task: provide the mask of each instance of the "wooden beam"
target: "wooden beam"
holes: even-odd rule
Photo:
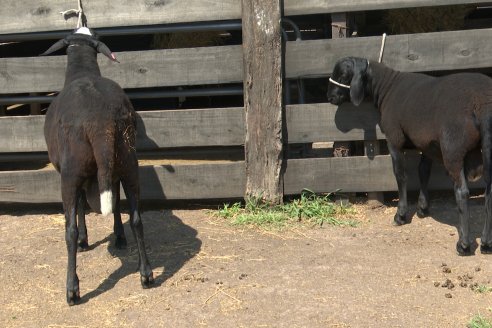
[[[244,118],[243,108],[221,108],[215,109],[171,110],[160,111],[138,112],[137,145],[137,150],[155,150],[159,148],[186,147],[213,146],[231,146],[244,144]],[[44,116],[22,116],[18,117],[0,117],[0,124],[0,152],[34,152],[47,151],[43,132]]]
[[[397,191],[396,179],[393,174],[390,155],[380,155],[371,160],[366,157],[350,157],[307,159],[293,159],[288,161],[285,177],[285,195],[291,195],[298,194],[305,188],[318,192],[333,192],[339,189],[344,192]],[[438,163],[434,163],[429,184],[429,190],[452,190],[453,186],[443,167]],[[420,157],[416,153],[407,155],[406,167],[408,179],[408,190],[419,190],[418,167]],[[485,184],[481,181],[468,184],[470,188],[484,188]]]
[[[160,148],[215,146],[229,146],[244,145],[245,137],[244,108],[239,107],[235,108],[145,111],[138,112],[137,150],[156,150]],[[290,105],[286,107],[286,122],[288,134],[288,143],[302,143],[386,139],[378,126],[379,118],[379,112],[370,103],[364,103],[358,108],[345,103],[339,107],[326,103]],[[41,152],[46,150],[43,132],[44,116],[10,116],[0,118],[0,153],[27,152]]]
[[[416,7],[435,6],[443,6],[465,4],[469,4],[490,3],[490,0],[474,1],[476,0],[436,0],[432,1],[422,0],[348,0],[344,1],[322,0],[305,0],[301,1],[297,0],[285,0],[285,15],[301,15],[327,13],[350,12],[358,11],[379,10]]]
[[[241,18],[241,7],[240,0],[228,0],[214,1],[192,0],[183,1],[175,0],[155,0],[119,2],[115,4],[110,2],[93,0],[84,0],[82,4],[90,27],[95,28],[103,27],[130,26],[190,22],[237,19]],[[11,0],[3,0],[0,9],[0,30],[2,34],[62,30],[70,30],[76,27],[77,18],[72,18],[66,21],[61,17],[60,12],[77,7],[77,1],[53,0],[43,0],[34,2]]]
[[[287,117],[288,143],[294,143],[320,142],[337,141],[351,141],[362,140],[385,139],[384,135],[381,131],[378,124],[380,118],[379,111],[369,103],[365,102],[359,107],[352,106],[351,104],[343,104],[339,107],[326,103],[298,105],[291,105],[287,106]]]
[[[191,147],[210,146],[228,146],[243,145],[245,132],[244,121],[244,111],[242,107],[236,108],[197,109],[185,110],[170,110],[160,111],[138,112],[140,118],[137,131],[137,150],[154,150],[160,148]]]
[[[230,83],[243,81],[242,54],[242,46],[226,46],[183,49],[143,51],[118,53],[121,64],[111,62],[101,55],[99,61],[103,75],[116,81],[124,88]],[[402,71],[440,71],[492,67],[492,29],[388,36],[384,53],[384,63],[393,68]],[[316,40],[293,42],[288,42],[286,51],[286,74],[288,78],[325,76],[330,74],[337,60],[342,57],[355,55],[377,60],[380,51],[381,37],[365,37],[330,40]],[[0,58],[0,94],[55,91],[62,88],[66,64],[66,55],[46,57],[12,58]]]
[[[242,0],[243,39],[244,95],[246,131],[245,145],[246,169],[246,188],[245,197],[261,198],[267,202],[276,204],[282,202],[283,196],[282,166],[283,146],[282,132],[283,128],[282,61],[282,51],[281,28],[280,24],[281,14],[280,0]]]
[[[244,173],[246,163],[241,162],[215,162],[191,164],[179,164],[145,165],[140,167],[141,200],[165,200],[239,198],[244,196],[246,180]],[[286,196],[298,194],[305,188],[318,192],[332,192],[340,189],[344,192],[397,191],[396,182],[392,172],[390,155],[376,156],[372,161],[366,157],[326,158],[310,159],[292,159],[287,161],[284,184]],[[59,173],[52,169],[26,171],[0,171],[0,202],[43,203],[61,202]],[[452,190],[452,184],[441,165],[434,163],[429,185],[430,190]],[[409,190],[419,190],[417,175],[419,156],[410,154],[406,163],[409,186]],[[482,180],[470,184],[470,188],[484,189],[484,184]]]
[[[142,88],[147,87],[216,84],[242,82],[242,51],[241,46],[224,46],[222,47],[212,47],[177,49],[143,51],[115,53],[121,63],[110,62],[104,55],[99,55],[98,60],[102,75],[115,81],[124,88]],[[59,91],[63,87],[66,65],[66,56],[51,56],[47,57],[7,58],[0,58],[0,94]]]
[[[239,198],[244,196],[244,162],[232,162],[228,163],[222,163],[183,165],[161,165],[141,166],[139,171],[141,196],[141,200],[168,200],[201,199]],[[53,168],[33,171],[0,171],[0,202],[43,203],[56,203],[61,202],[60,176]],[[123,190],[121,194],[124,199]]]
[[[384,63],[397,70],[418,72],[454,70],[477,68],[487,68],[492,66],[492,29],[480,29],[474,30],[430,33],[399,35],[391,35],[387,37],[384,52]],[[358,56],[377,61],[381,45],[381,36],[372,37],[337,39],[304,41],[287,43],[286,66],[286,73],[288,78],[325,76],[330,74],[337,60],[347,56]]]
[[[137,1],[120,3],[116,6],[104,1],[86,0],[83,4],[89,25],[94,28],[106,27],[180,23],[187,22],[241,19],[241,0],[206,1],[198,0],[179,1],[173,0]],[[69,2],[62,0],[44,0],[36,2],[35,6],[30,2],[11,0],[4,0],[0,9],[0,30],[2,34],[63,30],[72,30],[76,24],[76,18],[64,21],[58,12],[76,7],[76,1]],[[420,0],[351,0],[343,1],[321,0],[285,0],[285,15],[298,15],[390,9],[412,7],[448,5],[489,3],[491,0],[436,0],[432,1]]]

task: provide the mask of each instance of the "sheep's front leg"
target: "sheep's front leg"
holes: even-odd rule
[[[432,165],[432,160],[424,155],[422,154],[418,169],[419,175],[420,186],[420,190],[417,207],[417,216],[421,218],[427,217],[429,213],[429,201],[428,184],[430,176]]]
[[[74,305],[80,299],[79,280],[76,271],[76,257],[77,253],[78,231],[76,218],[77,208],[77,201],[78,197],[75,185],[73,182],[71,177],[66,177],[62,176],[62,197],[65,215],[65,237],[68,255],[67,278],[66,286],[67,296],[67,303],[70,305]]]
[[[470,217],[468,205],[469,193],[465,176],[463,168],[460,170],[459,179],[455,180],[454,188],[455,196],[458,207],[459,217],[459,225],[458,229],[459,239],[456,246],[457,252],[461,256],[471,255],[470,239],[469,218]]]
[[[404,164],[404,152],[389,143],[388,142],[388,146],[392,160],[393,171],[397,182],[399,196],[399,200],[397,212],[394,217],[393,225],[402,225],[408,222],[406,220],[408,210],[407,199],[407,179]]]

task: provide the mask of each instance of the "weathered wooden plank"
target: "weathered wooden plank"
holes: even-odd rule
[[[138,112],[139,118],[137,136],[137,150],[155,150],[160,148],[213,146],[226,146],[243,145],[245,136],[244,108],[236,108],[173,110]],[[379,115],[377,110],[368,103],[356,107],[349,104],[344,104],[338,108],[328,103],[289,105],[286,110],[286,119],[288,135],[288,143],[304,143],[334,141],[346,141],[386,139],[378,125]],[[46,151],[46,147],[43,134],[44,116],[23,116],[19,117],[0,117],[0,152],[35,152]]]
[[[383,63],[397,70],[404,71],[438,71],[492,67],[492,29],[475,30],[387,36],[384,50]],[[374,61],[378,59],[381,43],[381,37],[363,37],[355,38],[304,41],[300,42],[290,42],[287,45],[286,62],[287,78],[302,77],[312,77],[330,74],[337,60],[346,56],[353,56],[364,57]]]
[[[192,165],[184,164],[140,166],[141,200],[165,200],[239,198],[243,197],[246,183],[244,174],[245,164],[240,162],[198,164]],[[376,156],[372,161],[366,157],[326,158],[314,159],[288,159],[284,183],[285,195],[299,194],[305,188],[318,192],[332,192],[340,189],[344,192],[397,191],[396,180],[393,176],[390,155]],[[0,172],[0,202],[51,203],[61,202],[59,174],[53,170],[46,169],[34,171],[16,171]],[[452,185],[441,165],[434,163],[429,186],[431,190],[452,190]],[[418,190],[417,166],[418,158],[413,154],[407,163],[409,190]],[[470,188],[484,188],[483,180],[470,184]]]
[[[243,77],[246,132],[245,142],[246,176],[246,197],[261,198],[266,201],[274,204],[281,203],[283,198],[283,183],[281,171],[283,152],[283,88],[282,83],[283,77],[281,28],[279,23],[281,18],[281,11],[280,0],[242,0],[243,20],[243,62],[244,72]]]
[[[140,166],[141,200],[168,200],[238,198],[243,196],[245,183],[244,174],[244,162],[233,162],[229,163],[200,164],[192,165],[168,165]],[[0,172],[0,202],[43,203],[56,203],[61,202],[60,177],[56,171],[51,169],[33,171],[8,171]],[[124,199],[124,192],[120,193]]]
[[[340,189],[344,192],[397,191],[396,179],[393,174],[391,159],[389,155],[376,156],[373,160],[366,157],[349,157],[310,159],[293,159],[288,161],[284,180],[285,186],[285,195],[298,194],[305,188],[318,192],[332,192]],[[438,163],[434,163],[429,184],[429,190],[452,190],[452,184],[443,167]],[[418,165],[419,157],[414,154],[407,155],[406,169],[408,178],[408,190],[418,190]],[[485,184],[481,181],[469,184],[469,188],[484,188]]]
[[[326,103],[321,103],[317,104],[295,105],[287,106],[286,121],[287,119],[288,143],[301,143],[335,141],[345,141],[366,140],[385,139],[384,135],[381,131],[378,124],[379,120],[379,112],[370,103],[363,103],[360,107],[356,107],[350,104],[344,104],[339,107]]]
[[[113,63],[100,54],[98,61],[102,75],[114,80],[124,88],[136,88],[166,86],[195,85],[242,82],[242,51],[241,46],[224,46],[220,47],[212,47],[160,50],[115,53],[121,63]],[[59,91],[63,86],[65,76],[66,56],[52,56],[48,57],[8,58],[0,58],[0,94]]]
[[[175,110],[139,112],[139,118],[137,134],[137,150],[154,150],[159,148],[240,145],[244,144],[244,119],[243,108],[220,108],[213,109]],[[23,117],[0,117],[0,152],[32,152],[47,151],[43,133],[44,116],[25,116]]]
[[[116,2],[93,0],[84,0],[82,4],[90,27],[94,28],[103,27],[128,26],[177,23],[233,19],[239,19],[241,15],[241,7],[240,0],[223,0],[219,1],[205,0],[189,0],[185,1],[175,0],[120,1]],[[77,23],[77,18],[72,18],[65,22],[59,12],[77,7],[77,1],[53,0],[27,1],[3,0],[0,9],[0,34],[73,29]]]
[[[322,0],[305,0],[301,1],[297,0],[285,0],[285,15],[300,15],[326,13],[346,12],[389,9],[432,6],[442,6],[462,4],[469,4],[490,3],[490,0],[474,1],[476,0],[436,0],[432,1],[422,0],[350,0],[344,1]]]
[[[3,140],[0,143],[0,152],[28,152],[47,151],[47,149],[44,137],[43,130],[44,121],[45,117],[36,115],[37,116],[28,116],[12,117],[6,116],[0,117],[0,138]]]
[[[125,88],[210,84],[239,82],[243,80],[242,57],[242,46],[214,47],[117,53],[121,64],[111,62],[101,56],[99,62],[103,75],[113,79]],[[492,29],[388,36],[382,62],[400,71],[433,71],[492,67]],[[286,74],[289,78],[329,75],[337,59],[346,56],[361,56],[376,60],[379,54],[381,37],[365,37],[329,40],[317,40],[287,43]],[[46,92],[59,90],[63,84],[66,62],[66,56],[14,58],[0,58],[0,93]]]
[[[188,110],[174,110],[143,112],[138,113],[141,118],[141,124],[138,125],[137,136],[137,150],[154,150],[158,148],[188,147],[211,146],[231,146],[244,144],[244,111],[242,107],[237,108],[198,109]]]
[[[161,0],[127,1],[114,4],[112,2],[92,0],[84,0],[83,5],[90,26],[94,28],[106,27],[163,24],[217,20],[236,19],[241,19],[241,0],[224,0],[220,1],[200,0],[181,1],[177,0]],[[77,1],[68,2],[61,0],[43,0],[34,2],[30,1],[4,0],[0,9],[0,28],[1,34],[22,33],[41,31],[70,30],[76,26],[76,17],[64,22],[58,12],[77,7]],[[297,15],[389,9],[400,8],[463,4],[486,3],[491,2],[486,0],[437,0],[433,1],[419,0],[354,0],[342,1],[320,0],[286,0],[284,5],[286,15]]]

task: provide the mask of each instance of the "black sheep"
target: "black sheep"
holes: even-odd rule
[[[485,199],[486,217],[484,229],[481,238],[481,253],[492,253],[492,201],[491,197],[492,143],[492,79],[480,73],[462,73],[439,77],[434,77],[423,74],[399,72],[379,63],[360,58],[349,57],[339,60],[335,65],[328,89],[328,101],[336,105],[349,101],[358,106],[367,96],[381,113],[380,126],[386,136],[398,187],[399,197],[398,209],[394,219],[395,224],[400,225],[406,223],[408,212],[406,188],[406,176],[404,168],[404,147],[413,146],[423,152],[419,168],[419,176],[421,185],[417,214],[424,217],[427,213],[429,205],[427,188],[432,160],[442,161],[454,184],[454,190],[459,212],[459,220],[457,250],[459,255],[471,255],[471,247],[468,204],[469,192],[466,181],[478,179],[482,173],[486,184]]]
[[[92,208],[96,211],[100,209],[104,216],[114,212],[114,230],[116,237],[116,247],[121,248],[127,246],[119,208],[120,196],[119,191],[121,182],[130,207],[130,224],[137,243],[139,255],[139,265],[142,287],[147,288],[153,281],[153,274],[145,250],[142,222],[139,211],[139,192],[138,165],[135,148],[136,114],[127,96],[117,83],[101,76],[97,61],[97,53],[100,52],[115,62],[117,60],[105,44],[97,40],[92,31],[83,27],[53,45],[43,55],[47,55],[66,46],[68,60],[64,87],[48,108],[45,121],[44,132],[50,160],[61,175],[61,190],[66,222],[66,241],[68,253],[67,288],[67,301],[71,306],[80,299],[79,282],[76,272],[76,250],[88,250],[88,243],[84,209],[87,198]]]

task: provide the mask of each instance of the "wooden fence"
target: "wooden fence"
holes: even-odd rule
[[[125,89],[138,88],[224,84],[243,82],[243,49],[240,45],[214,47],[123,52],[116,54],[122,64],[113,63],[101,57],[99,62],[103,75],[115,80]],[[139,112],[140,120],[137,144],[138,151],[190,147],[241,146],[245,144],[246,122],[244,107]],[[421,34],[390,35],[385,43],[384,62],[393,68],[404,71],[443,71],[492,67],[492,29],[481,29]],[[148,200],[172,200],[238,198],[245,196],[247,173],[245,161],[212,161],[195,163],[177,162],[148,164],[141,167],[142,198]],[[397,189],[388,155],[336,158],[306,158],[285,160],[281,178],[284,195],[299,194],[304,187],[321,193],[341,189],[347,192],[391,191]],[[91,27],[134,26],[238,19],[242,17],[241,0],[205,1],[149,0],[138,2],[126,2],[120,8],[109,2],[86,0],[83,5]],[[368,103],[358,109],[346,104],[342,109],[324,102],[319,104],[287,105],[285,111],[286,132],[283,142],[292,144],[334,141],[367,141],[384,140],[377,124],[379,113]],[[285,49],[285,77],[290,79],[329,76],[337,58],[349,55],[378,59],[381,37],[353,38],[287,42]],[[59,90],[63,84],[66,56],[42,57],[0,58],[0,96],[31,93],[45,93]],[[67,1],[47,0],[32,2],[5,0],[0,9],[0,39],[20,33],[66,30],[73,28],[75,20],[63,21],[58,12],[67,9]],[[48,203],[60,201],[59,176],[53,169],[0,171],[0,202]],[[334,1],[322,0],[284,0],[284,15],[328,14],[396,8],[474,3],[487,3],[487,1],[357,0]],[[19,116],[15,117],[0,117],[0,161],[9,154],[46,153],[43,132],[44,116]],[[452,187],[439,165],[432,169],[431,185],[432,189],[446,189]],[[416,157],[408,162],[410,188],[416,189]]]

